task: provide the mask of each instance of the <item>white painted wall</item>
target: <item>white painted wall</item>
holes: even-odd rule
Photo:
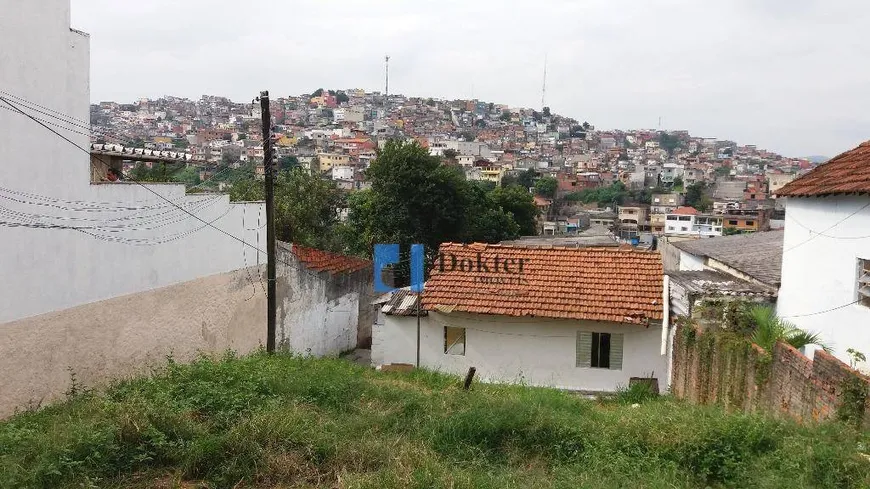
[[[659,324],[646,328],[641,326],[536,318],[517,318],[501,316],[486,316],[457,313],[447,315],[431,312],[429,316],[421,319],[421,367],[461,375],[465,374],[470,366],[475,366],[480,380],[489,382],[522,383],[529,385],[593,391],[614,391],[621,385],[627,385],[630,377],[644,377],[654,373],[663,391],[667,385],[669,351],[665,356],[660,355],[661,341],[661,328]],[[372,358],[374,364],[405,363],[414,364],[416,360],[416,317],[387,316],[383,326],[375,325],[373,332]],[[576,368],[576,335],[578,331],[624,333],[623,370]],[[444,326],[466,327],[466,354],[462,356],[444,354]]]
[[[833,344],[836,356],[848,363],[847,348],[853,348],[870,356],[870,308],[859,304],[854,304],[822,314],[808,315],[848,304],[857,299],[857,262],[859,258],[870,259],[870,196],[840,196],[821,198],[788,198],[786,202],[786,221],[784,237],[781,283],[777,305],[777,313],[804,329],[822,333],[825,340]],[[863,368],[870,369],[870,364],[864,363]]]
[[[705,259],[684,251],[680,250],[679,271],[699,271],[706,270]]]
[[[256,264],[257,253],[177,209],[136,184],[91,185],[89,155],[12,110],[0,109],[0,187],[8,191],[0,191],[0,221],[28,222],[75,227],[103,226],[100,230],[66,230],[0,226],[0,298],[0,323],[218,274]],[[0,25],[0,90],[83,121],[89,121],[89,36],[69,29],[70,0],[42,0],[38,2],[0,0]],[[153,190],[219,228],[250,243],[264,245],[265,235],[258,225],[258,215],[265,216],[261,204],[230,204],[227,196],[185,196],[183,185],[148,185]],[[82,127],[54,128],[81,147],[89,148],[89,138]],[[69,200],[100,204],[96,212],[70,210]],[[62,200],[35,205],[40,196]],[[38,117],[57,123],[55,119],[34,112]],[[98,234],[99,239],[84,233]]]

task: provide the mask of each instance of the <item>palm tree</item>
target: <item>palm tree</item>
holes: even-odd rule
[[[775,310],[771,306],[755,305],[748,312],[750,321],[754,324],[755,328],[750,339],[755,344],[769,352],[773,350],[774,346],[779,340],[797,349],[810,345],[817,345],[827,352],[831,352],[831,347],[823,342],[819,334],[805,331],[799,328],[792,323],[776,316]]]

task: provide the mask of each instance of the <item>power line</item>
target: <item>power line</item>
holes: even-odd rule
[[[862,206],[855,211],[843,218],[824,230],[819,233],[813,235],[807,239],[789,248],[784,250],[783,253],[786,253],[795,249],[805,244],[826,233],[837,226],[863,210],[870,207],[870,203],[869,203]]]
[[[209,222],[181,207],[171,200],[140,182],[134,179],[127,177],[126,179],[140,186],[149,192],[197,220],[205,224],[197,230],[199,230],[209,227],[230,238],[261,253],[266,254],[266,252],[238,237],[214,225],[219,218]],[[14,109],[21,114],[29,118],[41,126],[67,142],[73,146],[89,155],[91,154],[89,150],[80,146],[67,137],[61,134],[31,115],[23,111],[14,104],[4,97],[0,95],[0,100]],[[312,271],[303,269],[292,263],[278,259],[281,263],[296,270],[314,275]],[[82,230],[86,234],[91,234],[86,231]]]
[[[824,310],[811,313],[783,316],[781,316],[781,319],[787,319],[812,316],[823,314],[844,308],[860,302],[864,299],[859,297],[859,299],[843,305]]]

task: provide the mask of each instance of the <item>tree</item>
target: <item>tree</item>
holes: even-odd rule
[[[547,176],[549,177],[544,177],[535,182],[535,192],[539,195],[546,197],[551,198],[555,197],[556,191],[558,187],[558,182],[556,178]]]
[[[468,202],[464,242],[479,242],[496,243],[508,239],[513,239],[519,236],[520,229],[513,215],[495,203],[491,197],[493,189],[488,188],[485,184],[490,182],[469,182],[468,189]]]
[[[455,161],[458,154],[456,150],[452,149],[445,149],[442,153],[443,158],[448,161]]]
[[[534,111],[533,112],[533,119],[537,122],[541,122],[543,118],[543,116],[540,112]]]
[[[674,178],[673,183],[673,188],[676,189],[682,189],[684,185],[684,182],[682,177],[678,176]]]
[[[502,121],[509,122],[512,118],[512,116],[509,110],[503,110],[499,118]]]
[[[276,235],[279,240],[292,241],[306,246],[337,251],[341,251],[332,236],[338,221],[337,209],[344,205],[344,198],[334,182],[313,176],[299,168],[279,171],[275,183],[275,221]],[[249,176],[234,183],[229,192],[232,201],[256,201],[264,199],[264,186],[261,182]]]
[[[693,207],[702,212],[708,211],[712,206],[712,200],[707,194],[707,187],[706,182],[697,182],[686,187],[685,205]]]
[[[670,135],[671,134],[665,132],[661,132],[658,137],[658,141],[661,148],[665,150],[669,155],[673,155],[677,148],[679,148],[682,144],[678,137]]]
[[[714,175],[717,177],[721,177],[730,175],[731,170],[730,166],[720,166],[714,170]]]
[[[529,193],[527,189],[520,186],[511,185],[509,186],[502,186],[495,189],[490,193],[490,198],[502,209],[512,215],[515,222],[518,226],[518,231],[520,235],[532,235],[536,234],[536,220],[538,213],[538,208],[535,206],[533,196]]]
[[[312,97],[321,97],[324,91],[322,88],[319,88],[312,93]]]
[[[546,117],[550,117],[551,115],[551,111],[550,107],[543,107],[543,116]]]
[[[830,347],[823,342],[819,334],[805,331],[798,328],[792,323],[777,316],[773,307],[765,305],[756,305],[749,309],[748,318],[754,326],[754,330],[751,335],[751,341],[768,352],[772,352],[776,343],[781,341],[797,349],[810,345],[818,345],[827,352],[831,351]]]
[[[519,174],[517,178],[517,183],[522,187],[527,190],[535,186],[535,180],[537,177],[537,173],[534,169],[530,168],[525,171]]]
[[[340,104],[349,102],[350,99],[348,95],[343,91],[338,91],[336,94],[336,102]]]
[[[440,159],[429,155],[428,151],[415,141],[409,142],[389,140],[365,173],[373,186],[365,195],[350,200],[350,219],[363,243],[357,242],[357,249],[362,247],[370,255],[374,243],[398,243],[405,249],[413,243],[422,243],[430,250],[436,250],[443,241],[460,241],[466,236],[465,227],[469,194],[468,187],[463,175],[453,167],[441,165]]]
[[[278,161],[280,170],[288,170],[299,165],[298,157],[291,155],[281,156]]]
[[[466,141],[474,141],[476,137],[474,133],[468,130],[467,130],[460,132],[459,136]]]

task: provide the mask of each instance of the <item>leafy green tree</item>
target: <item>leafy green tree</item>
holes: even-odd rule
[[[716,177],[721,177],[730,175],[731,170],[730,166],[720,166],[714,170],[714,173]]]
[[[442,155],[445,160],[447,160],[451,161],[455,160],[458,155],[457,151],[452,149],[447,149],[443,151]]]
[[[765,305],[756,305],[748,310],[749,318],[754,327],[751,337],[751,341],[768,352],[772,352],[775,344],[781,341],[795,348],[800,349],[809,345],[816,345],[828,352],[832,351],[830,347],[823,342],[819,334],[805,331],[798,328],[792,323],[777,316],[773,307]]]
[[[509,110],[503,110],[501,115],[499,117],[500,120],[506,122],[511,120],[512,116]]]
[[[601,207],[613,206],[622,204],[630,195],[624,184],[620,182],[616,182],[609,186],[587,189],[569,194],[565,198],[570,201],[577,201],[585,203],[596,203]]]
[[[697,182],[686,187],[685,205],[693,207],[701,212],[707,212],[712,206],[712,199],[707,195],[708,191],[706,182]]]
[[[519,236],[520,227],[514,219],[513,215],[495,203],[490,197],[493,189],[488,189],[486,185],[479,185],[486,182],[473,182],[468,187],[468,203],[464,241],[469,242],[482,242],[495,243],[508,239],[513,239]]]
[[[550,117],[551,115],[551,111],[550,107],[543,107],[543,116],[546,117]]]
[[[312,93],[312,97],[321,97],[324,91],[322,88],[319,88]]]
[[[476,137],[474,133],[471,131],[466,130],[461,132],[460,132],[459,136],[466,141],[474,141]]]
[[[555,197],[556,191],[558,187],[558,182],[556,178],[547,176],[539,179],[535,184],[535,192],[539,195],[546,197],[551,198]]]
[[[673,187],[676,189],[683,188],[684,184],[684,181],[682,177],[678,176],[674,178],[673,183]]]
[[[658,141],[661,148],[665,150],[669,155],[673,155],[677,148],[679,148],[682,144],[679,138],[670,134],[665,132],[661,132],[658,137]]]
[[[349,102],[350,99],[348,95],[343,91],[338,91],[336,94],[336,99],[337,103],[341,104],[344,103]]]
[[[537,173],[534,169],[530,168],[523,172],[518,175],[517,182],[522,188],[523,186],[526,190],[535,186],[535,181],[537,177]]]
[[[512,215],[515,222],[518,226],[518,232],[522,235],[532,235],[536,234],[536,219],[538,215],[538,208],[535,206],[533,196],[529,193],[527,189],[520,186],[511,185],[496,188],[490,192],[490,198],[502,209]]]
[[[287,155],[281,157],[278,161],[280,170],[287,170],[299,166],[299,162],[297,157],[292,155]]]
[[[371,190],[350,200],[350,218],[360,236],[368,242],[362,244],[369,255],[375,243],[398,243],[405,249],[412,243],[422,243],[430,250],[436,250],[443,241],[460,241],[466,236],[465,227],[469,195],[468,187],[463,174],[453,167],[441,165],[440,159],[429,155],[428,151],[415,141],[409,142],[389,140],[365,174],[372,183]]]
[[[275,217],[276,235],[279,240],[290,241],[307,246],[340,251],[331,237],[332,233],[338,222],[337,209],[344,205],[344,198],[334,182],[317,178],[298,168],[291,170],[285,170],[278,173],[275,183]],[[249,176],[234,183],[230,191],[231,201],[260,201],[265,199],[263,182]]]

